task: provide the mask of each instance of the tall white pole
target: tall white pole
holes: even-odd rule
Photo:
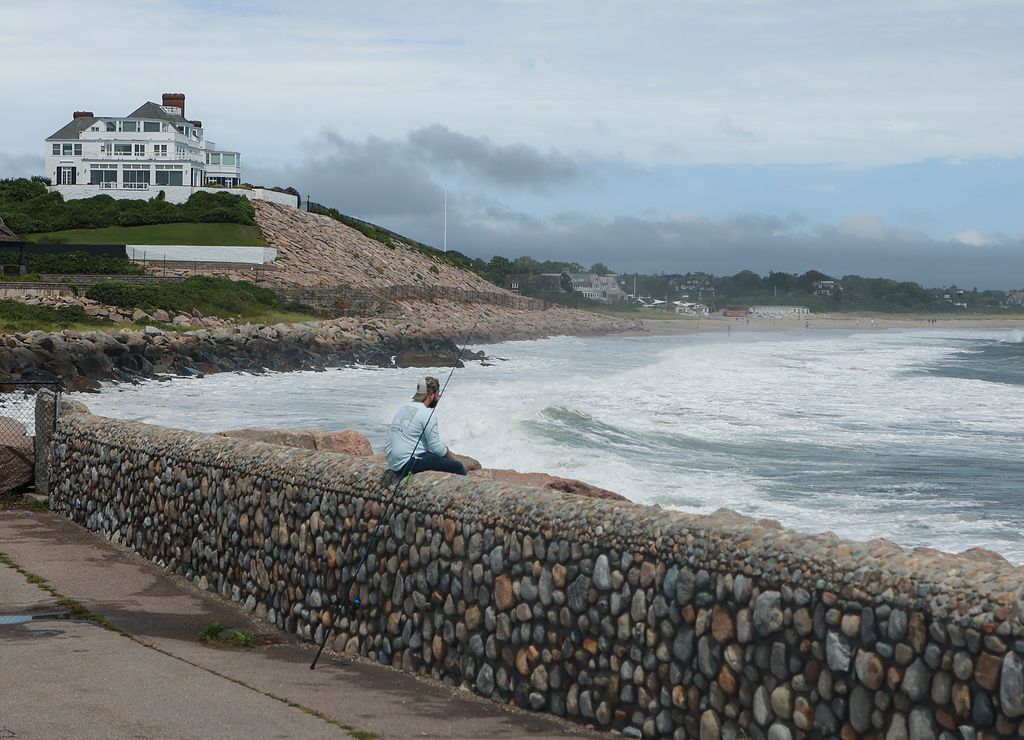
[[[444,227],[443,246],[443,250],[446,254],[447,250],[447,190],[445,186],[444,193]]]

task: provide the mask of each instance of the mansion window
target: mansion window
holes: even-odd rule
[[[221,157],[220,153],[209,153],[207,156],[207,163],[213,165],[219,165],[221,162]]]
[[[237,164],[236,155],[232,153],[230,154],[226,153],[222,155],[222,159],[223,165],[235,166]]]
[[[145,121],[143,124],[143,132],[161,132],[161,125],[159,122],[155,122]]]
[[[132,144],[122,144],[114,143],[113,146],[113,154],[116,156],[130,156],[132,152]]]
[[[90,172],[90,185],[98,185],[102,188],[111,188],[116,184],[117,178],[117,165],[106,165],[98,164],[91,167]]]
[[[121,121],[121,132],[138,132],[138,121]]]
[[[105,128],[107,132],[116,132],[117,126],[115,121],[106,121],[105,124]]]
[[[167,156],[167,145],[163,144],[155,144],[153,150],[154,156]]]
[[[61,146],[62,145],[54,143],[56,144],[52,144],[52,155],[58,155],[58,157],[61,153]]]
[[[124,165],[124,170],[122,174],[123,187],[127,189],[148,189],[151,179],[151,174],[148,167],[141,165]]]
[[[76,144],[66,143],[64,144],[54,144],[52,147],[52,154],[66,156],[82,156],[82,144]]]
[[[155,185],[165,185],[178,186],[183,185],[183,167],[170,165],[156,165],[155,180]]]
[[[57,185],[72,185],[76,184],[76,177],[77,171],[75,167],[71,166],[62,166],[57,169]]]
[[[145,148],[146,148],[144,144],[134,144],[134,156],[140,157],[145,156]]]

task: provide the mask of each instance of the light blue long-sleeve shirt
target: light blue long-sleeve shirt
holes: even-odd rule
[[[443,456],[447,454],[448,449],[442,442],[439,434],[436,416],[431,416],[431,409],[427,408],[422,402],[410,401],[398,409],[391,423],[385,445],[385,450],[388,466],[392,471],[400,472],[413,454],[420,455],[427,451]]]

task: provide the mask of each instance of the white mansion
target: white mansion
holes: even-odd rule
[[[151,198],[163,191],[168,202],[183,203],[193,192],[211,186],[233,188],[241,184],[239,152],[219,149],[205,137],[202,121],[185,118],[185,95],[180,93],[164,93],[161,106],[148,101],[126,117],[96,116],[91,112],[74,112],[72,121],[46,139],[46,174],[53,182],[52,188],[68,199],[91,197],[103,193],[118,198]],[[290,197],[290,204],[295,206],[296,198]],[[262,197],[249,191],[250,197]]]

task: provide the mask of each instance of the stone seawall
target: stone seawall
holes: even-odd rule
[[[397,496],[394,516],[354,583],[364,608],[338,621],[334,648],[462,686],[495,700],[564,716],[630,736],[692,738],[983,738],[1024,736],[1024,642],[1022,620],[1024,573],[989,553],[947,556],[925,549],[908,551],[884,542],[852,543],[829,536],[804,536],[730,513],[702,517],[425,472]],[[351,573],[387,496],[374,461],[110,420],[68,410],[51,436],[47,463],[51,508],[219,594],[288,631],[319,640],[328,626],[327,608]]]

